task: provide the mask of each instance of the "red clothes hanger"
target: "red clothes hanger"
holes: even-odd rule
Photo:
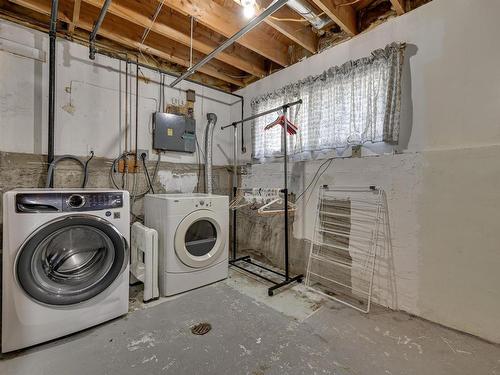
[[[298,127],[287,119],[284,115],[280,115],[275,121],[267,125],[264,129],[264,130],[268,130],[272,128],[277,125],[282,125],[280,126],[284,127],[286,123],[287,127],[288,134],[293,135],[297,134],[298,130]]]

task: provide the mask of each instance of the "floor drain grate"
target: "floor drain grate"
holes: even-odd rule
[[[204,335],[209,332],[212,328],[211,324],[204,322],[205,323],[200,323],[192,327],[191,328],[191,332],[196,335]]]

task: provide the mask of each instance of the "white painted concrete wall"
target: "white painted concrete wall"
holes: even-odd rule
[[[500,2],[496,0],[435,0],[403,16],[393,19],[369,32],[255,83],[239,92],[245,97],[247,115],[251,98],[307,76],[317,74],[331,66],[369,55],[371,51],[394,41],[406,41],[408,46],[403,85],[403,99],[401,154],[355,159],[338,159],[317,184],[360,185],[377,184],[388,192],[397,293],[388,293],[383,275],[375,286],[376,300],[386,305],[404,310],[428,319],[500,343],[500,200],[498,190],[500,183],[500,52],[498,47]],[[281,184],[281,164],[253,165],[251,175],[245,178],[244,184],[261,186],[263,181],[269,186]],[[310,239],[316,204],[316,194],[312,194],[308,204],[303,204],[296,216],[294,237]],[[299,193],[311,179],[320,162],[292,163],[292,189]],[[248,152],[243,162],[250,160]]]
[[[57,47],[56,113],[55,128],[56,132],[55,145],[56,154],[87,155],[91,148],[99,156],[115,158],[123,149],[125,114],[125,63],[100,55],[93,61],[89,60],[87,47],[58,38]],[[47,143],[48,62],[43,62],[13,54],[0,48],[0,151],[35,153],[47,153]],[[239,98],[198,85],[183,81],[178,87],[184,89],[192,88],[205,98],[197,97],[195,112],[198,138],[202,148],[207,112],[217,113],[219,124],[227,124],[230,119],[231,106],[221,103],[235,103]],[[156,110],[159,97],[159,73],[141,68],[142,73],[152,82],[140,81],[139,96],[139,148],[151,150],[151,114]],[[0,44],[10,51],[43,51],[48,57],[48,35],[6,21],[0,20]],[[214,134],[214,165],[226,165],[232,154],[232,138],[229,132],[222,132],[218,126]],[[187,163],[197,163],[197,155],[168,152],[161,157],[165,161]],[[174,89],[167,88],[165,103],[170,103],[172,99],[185,100],[185,94]],[[129,66],[133,71],[132,92],[135,92],[135,67]],[[135,111],[130,124],[135,128]],[[169,76],[167,84],[173,80]],[[135,109],[135,93],[133,99]],[[73,111],[68,107],[71,103]],[[19,48],[12,48],[17,44]]]

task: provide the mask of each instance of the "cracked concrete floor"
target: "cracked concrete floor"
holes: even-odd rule
[[[500,374],[500,347],[410,316],[406,314],[375,307],[369,315],[362,314],[308,292],[300,284],[274,297],[267,297],[265,286],[238,272],[233,272],[228,280],[168,299],[162,299],[151,304],[132,303],[130,315],[59,340],[5,356],[0,362],[0,375],[18,374],[27,375],[49,374],[53,375],[108,374],[173,374],[177,375],[240,374],[265,375],[280,374],[355,374],[359,375],[468,374]],[[204,336],[191,335],[190,328],[193,324],[206,321],[212,324],[212,330]]]

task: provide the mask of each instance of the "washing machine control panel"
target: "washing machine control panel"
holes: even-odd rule
[[[114,209],[123,207],[123,194],[119,192],[91,192],[89,193],[77,193],[63,194],[63,211],[90,211]]]
[[[123,207],[123,193],[119,192],[82,192],[60,193],[47,193],[21,193],[16,195],[16,212],[21,213],[61,212],[82,211],[94,211],[115,209]]]

